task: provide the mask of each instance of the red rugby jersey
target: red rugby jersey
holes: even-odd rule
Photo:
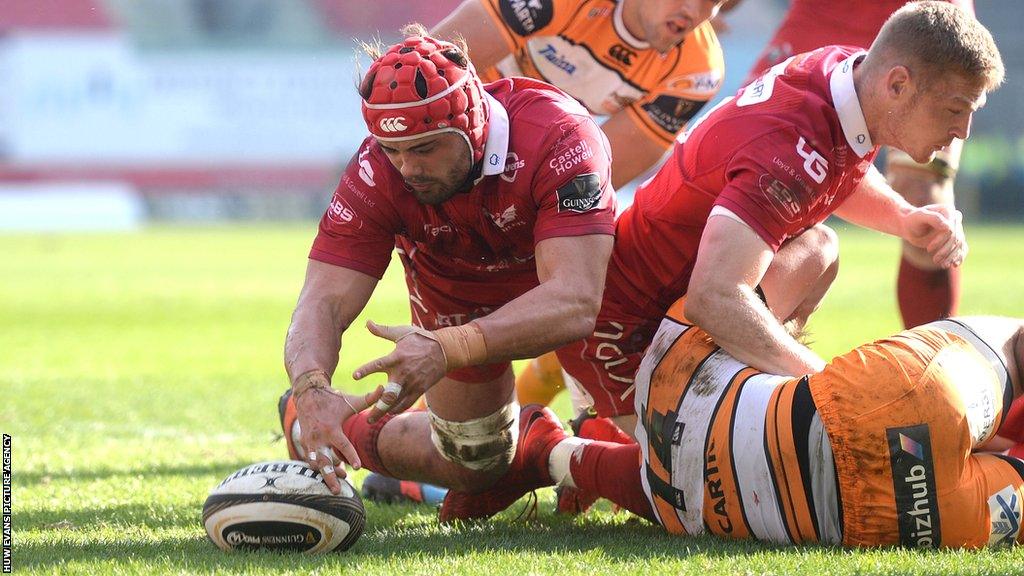
[[[490,109],[488,138],[485,148],[482,177],[472,189],[435,206],[420,204],[372,136],[366,139],[347,167],[319,227],[309,258],[382,277],[396,245],[405,253],[418,278],[454,296],[465,295],[469,301],[506,302],[538,284],[533,249],[538,241],[554,237],[613,233],[615,202],[610,180],[610,154],[605,137],[585,108],[556,88],[534,80],[516,77],[485,85]]]
[[[797,56],[777,66],[702,117],[677,143],[670,159],[655,176],[638,188],[633,205],[617,219],[616,242],[609,268],[606,298],[629,304],[618,309],[653,317],[661,314],[686,291],[702,231],[713,208],[726,209],[753,229],[775,251],[784,241],[821,222],[851,194],[867,172],[877,152],[870,139],[853,84],[853,65],[864,53],[848,47],[831,46]]]

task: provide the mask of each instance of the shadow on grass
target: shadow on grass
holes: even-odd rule
[[[492,556],[499,558],[530,556],[557,558],[568,553],[599,552],[601,561],[613,564],[694,557],[719,558],[762,554],[780,547],[755,542],[725,541],[709,537],[681,538],[668,535],[660,528],[639,520],[606,515],[573,519],[546,514],[531,522],[502,518],[489,522],[440,526],[432,509],[407,506],[383,507],[371,506],[367,531],[349,552],[312,558],[266,552],[224,554],[213,546],[206,538],[200,523],[200,508],[151,506],[133,503],[86,510],[58,510],[16,515],[17,528],[34,528],[44,531],[34,542],[16,545],[17,566],[49,572],[65,563],[86,563],[98,565],[168,565],[180,570],[208,571],[211,567],[260,570],[294,569],[297,563],[310,568],[321,565],[393,566],[397,564],[475,561]]]

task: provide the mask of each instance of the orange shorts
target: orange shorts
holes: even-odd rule
[[[960,322],[948,320],[926,325],[859,348],[832,361],[824,372],[810,377],[810,390],[831,442],[842,504],[844,546],[904,545],[914,547],[974,547],[1019,541],[1024,481],[1024,462],[991,454],[972,454],[972,450],[990,438],[1001,423],[1011,393],[1004,366],[1000,372],[999,357]]]

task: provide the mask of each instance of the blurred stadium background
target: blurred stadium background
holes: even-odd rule
[[[0,10],[0,230],[128,230],[154,222],[217,222],[227,220],[315,219],[321,214],[339,173],[364,135],[354,84],[357,77],[356,40],[395,39],[400,25],[414,20],[432,26],[458,4],[458,0],[363,2],[348,0],[3,0]],[[993,31],[1008,66],[1007,82],[977,116],[958,183],[958,203],[969,219],[1020,219],[1024,214],[1024,64],[1024,3],[1019,0],[977,0],[978,17]],[[785,0],[749,0],[724,18],[726,29],[721,35],[727,58],[727,81],[721,95],[733,94],[786,8]]]

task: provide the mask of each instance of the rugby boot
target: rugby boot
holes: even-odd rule
[[[504,475],[485,491],[473,494],[450,489],[441,507],[439,517],[441,522],[489,518],[507,508],[523,496],[539,488],[553,484],[549,471],[549,456],[553,447],[567,437],[556,415],[544,406],[533,404],[523,408],[520,414],[520,432],[515,454],[509,468]]]
[[[295,404],[292,398],[292,390],[289,388],[280,398],[278,404],[279,417],[289,456],[293,460],[305,461],[300,454],[299,428]]]
[[[362,483],[362,495],[364,499],[383,504],[406,503],[419,503],[431,505],[441,504],[448,490],[431,484],[413,481],[401,480],[371,471],[364,479]]]

